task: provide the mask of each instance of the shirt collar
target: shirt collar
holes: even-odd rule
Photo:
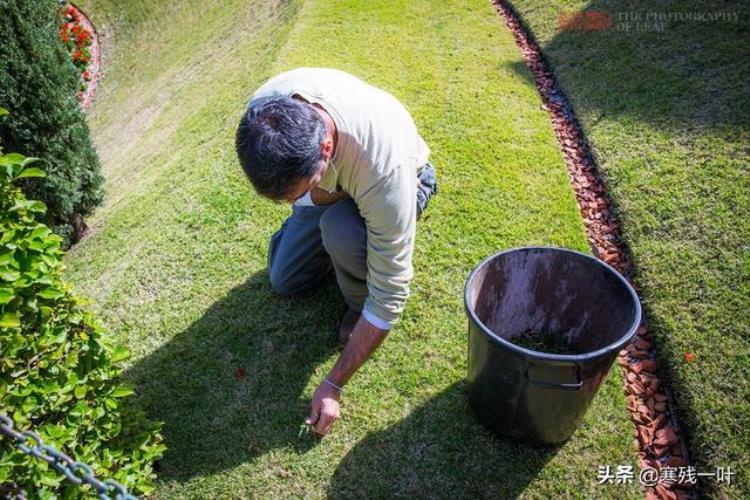
[[[317,187],[329,192],[334,192],[337,190],[338,170],[335,165],[332,159],[328,166],[326,171]]]

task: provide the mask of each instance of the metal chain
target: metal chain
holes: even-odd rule
[[[101,481],[95,477],[91,467],[85,463],[73,460],[72,458],[44,443],[38,434],[27,430],[18,432],[14,427],[14,423],[7,415],[0,413],[0,431],[13,440],[16,448],[23,452],[46,462],[56,470],[64,475],[76,485],[88,484],[96,488],[99,493],[99,498],[103,500],[137,500],[137,498],[129,493],[123,485],[111,479]],[[114,492],[114,497],[109,495]]]

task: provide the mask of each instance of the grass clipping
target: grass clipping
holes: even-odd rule
[[[558,335],[548,332],[537,332],[533,330],[528,330],[522,334],[508,340],[520,347],[533,351],[555,354],[570,355],[579,354],[579,351],[569,344],[562,335]]]

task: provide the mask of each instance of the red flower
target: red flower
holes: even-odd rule
[[[90,72],[87,70],[83,72],[82,76],[84,80],[89,81],[91,78]]]
[[[695,361],[696,357],[694,353],[689,352],[685,352],[684,354],[684,358],[687,363],[691,363]]]
[[[66,11],[66,16],[72,20],[78,21],[79,19],[79,14],[76,9],[72,6],[69,6],[67,10]]]

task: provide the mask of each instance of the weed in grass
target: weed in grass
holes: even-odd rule
[[[298,436],[298,437],[302,438],[304,436],[308,436],[311,430],[314,426],[312,424],[308,424],[304,422],[300,425]]]

